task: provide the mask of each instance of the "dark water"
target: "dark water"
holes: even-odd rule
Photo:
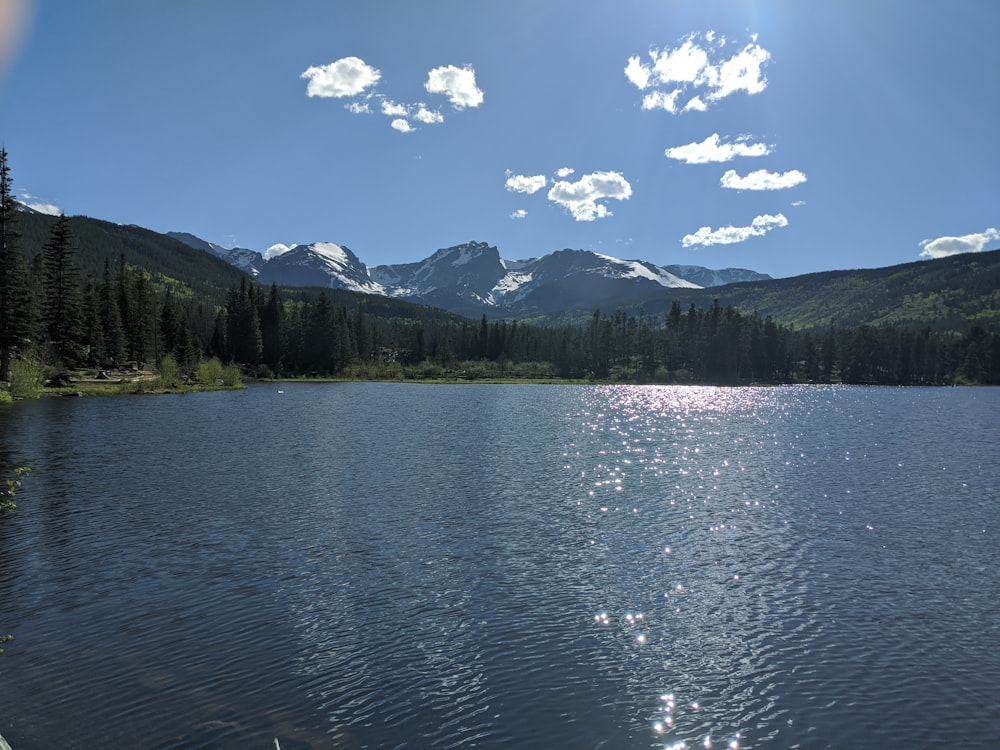
[[[19,750],[76,748],[273,748],[276,737],[283,748],[639,748],[994,748],[1000,740],[1000,389],[688,388],[346,384],[270,386],[180,397],[49,399],[0,410],[0,466],[33,466],[15,513],[0,520],[0,631],[16,635],[0,659],[0,732]]]

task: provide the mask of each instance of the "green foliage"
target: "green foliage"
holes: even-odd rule
[[[233,363],[223,366],[218,357],[213,357],[198,364],[196,371],[196,380],[204,386],[213,387],[225,387],[230,388],[243,386],[243,377],[239,365]]]
[[[217,357],[213,357],[208,360],[199,363],[196,369],[196,380],[200,383],[207,386],[220,386],[224,384],[223,373],[223,365]]]
[[[170,388],[180,386],[180,369],[175,359],[171,355],[167,355],[162,358],[159,368],[158,381],[158,386],[162,388]]]
[[[13,402],[13,398],[10,393],[6,389],[0,388],[0,405],[9,404]]]
[[[27,356],[13,361],[10,366],[10,395],[15,398],[28,398],[40,395],[43,391],[44,377],[44,366],[39,360],[32,356]]]
[[[14,498],[21,487],[23,481],[31,471],[31,467],[17,467],[13,469],[14,477],[5,480],[5,488],[0,490],[0,515],[13,511],[16,506],[14,502]],[[13,636],[9,635],[0,636],[0,644],[6,643],[13,640]],[[0,655],[4,652],[0,647]]]
[[[31,473],[31,467],[16,467],[13,470],[14,477],[5,479],[5,488],[0,489],[0,514],[6,513],[14,510],[16,506],[14,502],[17,493],[20,489],[25,478]]]

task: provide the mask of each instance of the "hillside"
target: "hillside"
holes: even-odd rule
[[[1000,250],[909,263],[884,268],[830,271],[789,278],[748,281],[707,288],[639,286],[634,278],[611,278],[588,275],[552,274],[551,284],[536,270],[536,306],[498,309],[488,314],[489,318],[548,324],[584,321],[599,307],[602,311],[665,317],[674,301],[686,307],[710,308],[713,301],[805,330],[889,324],[911,329],[964,330],[976,324],[991,332],[1000,332]],[[171,279],[205,300],[221,305],[227,291],[247,275],[214,254],[194,248],[180,240],[147,229],[78,216],[69,218],[78,263],[85,273],[99,278],[106,257],[114,263],[123,255],[127,263]],[[335,303],[352,309],[362,304],[370,315],[418,319],[430,316],[479,318],[483,309],[473,304],[456,304],[456,294],[442,287],[427,292],[420,302],[326,286],[325,291]],[[41,252],[56,217],[26,212],[19,217],[23,253],[28,259]],[[592,262],[591,254],[563,250],[545,259],[549,265],[581,255]],[[289,298],[315,296],[321,286],[284,288]]]
[[[618,307],[628,313],[665,316],[676,299],[685,308],[692,304],[700,308],[709,307],[716,298],[721,305],[770,317],[778,322],[806,330],[820,330],[830,326],[847,327],[890,324],[912,329],[929,327],[935,330],[963,330],[976,324],[989,331],[1000,332],[1000,249],[989,252],[966,254],[875,269],[830,271],[783,279],[738,283],[706,289],[669,289],[655,295],[635,297],[620,300]],[[561,321],[569,317],[585,319],[593,310],[579,309],[545,317],[545,321]]]
[[[68,218],[76,263],[87,277],[100,278],[106,258],[115,267],[122,256],[129,265],[143,268],[154,275],[160,275],[176,282],[191,294],[219,303],[224,299],[226,289],[238,284],[244,274],[228,263],[208,253],[193,249],[184,243],[157,232],[133,225],[121,225],[82,216],[74,216]],[[21,247],[23,255],[29,260],[40,254],[49,236],[57,217],[34,213],[25,212],[18,215],[18,230],[21,234]]]

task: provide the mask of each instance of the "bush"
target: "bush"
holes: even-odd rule
[[[243,385],[243,377],[239,366],[235,364],[230,364],[223,369],[222,380],[223,384],[228,387],[235,387]]]
[[[200,383],[207,386],[219,386],[224,384],[223,379],[223,367],[220,361],[216,356],[210,359],[199,363],[196,370],[196,380]]]
[[[180,373],[179,367],[175,359],[170,355],[165,355],[160,363],[159,372],[158,385],[162,388],[176,387],[179,383]]]
[[[12,361],[10,367],[10,395],[15,398],[22,398],[38,396],[42,392],[44,380],[44,368],[41,362],[31,356]]]
[[[196,370],[196,380],[204,386],[209,387],[225,387],[234,388],[243,386],[243,377],[239,365],[235,364],[223,365],[216,356],[210,359],[199,363]]]

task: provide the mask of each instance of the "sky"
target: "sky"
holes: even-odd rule
[[[586,0],[87,0],[0,0],[0,141],[8,153],[15,194],[40,210],[192,234],[220,245],[266,251],[275,246],[331,241],[348,247],[369,265],[420,261],[439,249],[472,240],[496,245],[504,259],[524,259],[571,247],[655,263],[748,268],[780,278],[825,270],[878,267],[1000,246],[1000,3],[993,0]]]

